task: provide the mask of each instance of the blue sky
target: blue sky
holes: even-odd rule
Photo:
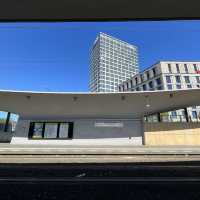
[[[89,51],[92,44],[95,39],[97,34],[101,31],[138,46],[139,60],[140,70],[150,66],[159,60],[200,60],[200,21],[161,21],[159,22],[78,22],[74,23],[70,22],[60,23],[4,23],[0,24],[0,67],[1,71],[0,85],[0,89],[23,90],[52,91],[88,91],[88,79]]]

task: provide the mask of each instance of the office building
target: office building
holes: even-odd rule
[[[194,62],[172,61],[161,61],[157,63],[146,69],[142,72],[134,76],[128,80],[119,85],[119,91],[142,91],[163,90],[176,90],[196,88],[200,88],[200,62]],[[168,113],[162,114],[163,120],[182,121],[186,120],[185,119],[185,110],[175,110]],[[187,108],[187,110],[190,120],[195,121],[199,120],[200,116],[200,108],[199,105]],[[200,101],[199,104],[200,106]]]
[[[124,81],[138,73],[138,58],[137,47],[118,39],[108,35],[104,33],[99,33],[92,47],[90,54],[89,87],[90,92],[113,92],[118,91],[118,85]]]

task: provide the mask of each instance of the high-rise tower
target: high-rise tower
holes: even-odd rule
[[[104,33],[99,33],[92,47],[90,54],[90,59],[89,80],[90,78],[89,88],[91,92],[113,92],[118,91],[118,86],[124,81],[130,78],[134,75],[138,73],[138,60],[137,47],[118,39],[108,35]]]

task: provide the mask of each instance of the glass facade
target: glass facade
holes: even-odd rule
[[[6,122],[7,116],[8,113],[6,112],[0,111],[0,131],[4,131]]]
[[[56,138],[57,136],[58,124],[56,123],[46,123],[45,125],[44,134],[44,138]]]
[[[16,128],[16,126],[19,116],[17,114],[1,111],[0,112],[0,131],[3,132],[14,132]]]
[[[43,130],[43,123],[35,123],[33,131],[33,133],[32,137],[35,138],[42,138]]]
[[[65,139],[72,138],[73,136],[73,123],[71,122],[31,122],[30,125],[29,134],[29,138],[32,139]]]
[[[67,123],[61,123],[60,125],[59,134],[60,138],[67,138],[68,136],[69,128],[69,124]]]

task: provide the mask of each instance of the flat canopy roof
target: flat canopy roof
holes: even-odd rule
[[[8,91],[0,91],[0,111],[8,111],[19,114],[22,118],[36,119],[47,119],[70,118],[88,118],[92,117],[99,118],[135,118],[139,118],[145,115],[177,109],[200,104],[200,89],[190,89],[186,90],[162,91],[133,92],[113,93],[67,93],[45,92]]]

